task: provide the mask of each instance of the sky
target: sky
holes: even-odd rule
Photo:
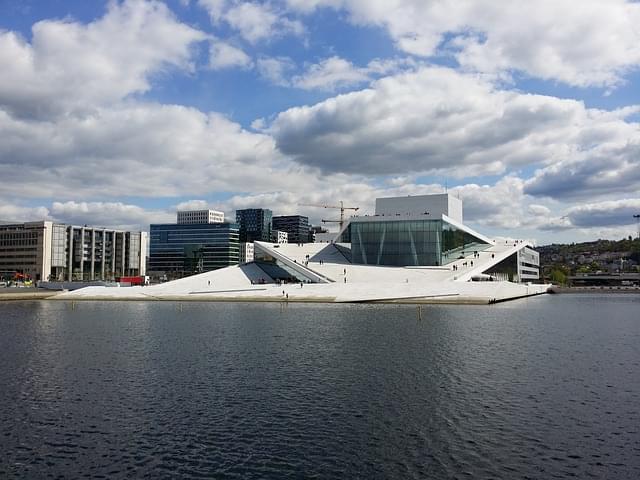
[[[465,222],[488,236],[530,239],[539,245],[636,236],[640,201],[640,1],[622,0],[168,0],[87,1],[82,0],[0,0],[0,221],[54,220],[67,223],[147,230],[150,223],[174,222],[176,209],[214,208],[234,219],[236,208],[270,208],[275,215],[303,214],[314,224],[340,216],[338,211],[307,205],[346,205],[360,208],[358,214],[374,213],[375,198],[449,192],[463,200]]]

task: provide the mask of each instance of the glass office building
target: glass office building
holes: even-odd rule
[[[309,232],[310,228],[309,226],[308,217],[297,215],[291,215],[287,216],[274,216],[272,220],[272,226],[273,230],[277,230],[285,232],[288,234],[288,243],[307,243],[309,240]]]
[[[340,243],[350,243],[351,262],[357,264],[399,266],[436,266],[445,265],[463,256],[490,247],[489,243],[470,232],[448,222],[444,219],[434,220],[413,219],[391,220],[367,219],[367,217],[359,217],[352,220],[339,239]]]
[[[170,276],[179,277],[218,269],[239,263],[239,229],[237,224],[229,223],[205,223],[201,224],[150,224],[150,245],[148,270],[155,273],[162,272]]]
[[[260,241],[271,242],[272,219],[273,215],[271,209],[265,209],[259,208],[257,209],[244,209],[236,211],[236,222],[239,227],[239,236],[241,242],[249,242]]]

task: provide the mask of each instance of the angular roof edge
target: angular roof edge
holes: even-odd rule
[[[448,223],[449,223],[457,228],[477,237],[478,238],[486,242],[491,245],[495,245],[495,241],[484,235],[457,221],[452,219],[446,215],[442,214],[442,219]]]

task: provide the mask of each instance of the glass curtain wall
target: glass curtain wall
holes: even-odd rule
[[[352,222],[340,241],[344,242],[350,240],[352,262],[358,264],[400,266],[435,266],[444,265],[465,255],[488,248],[488,244],[467,232],[441,220],[401,220],[397,221],[374,221]]]
[[[315,283],[314,279],[305,275],[300,271],[294,269],[260,249],[256,249],[254,255],[254,260],[259,267],[270,277],[277,282],[290,283],[297,283],[301,282],[308,283]]]
[[[234,224],[222,223],[213,223],[209,224],[151,224],[150,229],[150,242],[149,271],[158,272],[174,272],[177,277],[203,272],[238,264],[239,258],[238,225]]]
[[[441,221],[442,225],[442,245],[441,264],[445,265],[457,259],[465,257],[474,252],[481,251],[489,247],[489,244],[471,234],[452,225],[447,222]]]

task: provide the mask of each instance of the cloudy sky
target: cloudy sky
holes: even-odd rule
[[[233,217],[236,208],[266,207],[278,214],[307,214],[314,223],[338,213],[298,204],[334,204],[341,200],[371,214],[375,197],[450,192],[464,200],[465,222],[490,235],[535,239],[540,244],[635,236],[640,201],[640,2],[621,0],[133,0],[99,2],[80,0],[0,0],[0,220],[21,221],[47,218],[72,223],[148,229],[148,224],[174,220],[176,208],[211,206]]]

